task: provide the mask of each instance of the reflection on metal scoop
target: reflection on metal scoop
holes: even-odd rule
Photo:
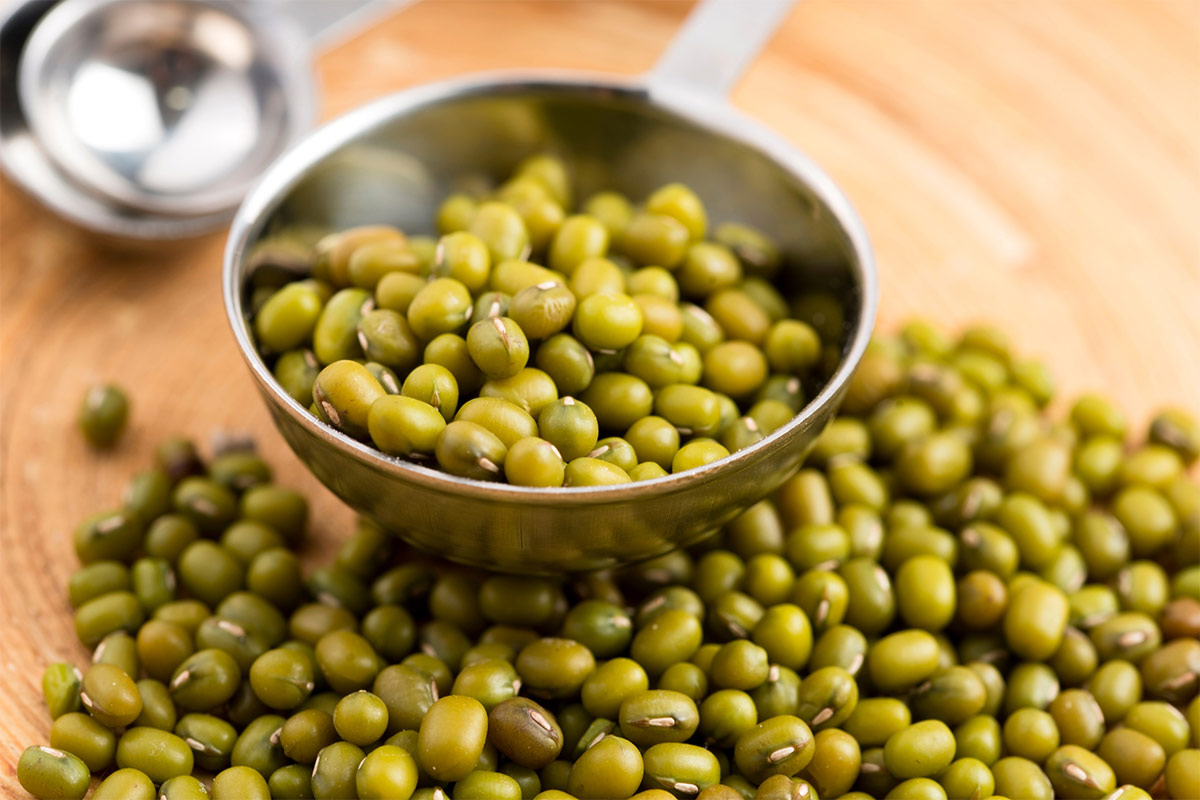
[[[50,156],[82,185],[113,200],[152,213],[203,214],[234,206],[254,179],[270,161],[311,124],[315,115],[315,91],[308,60],[302,32],[290,18],[277,14],[269,26],[253,19],[254,7],[175,0],[71,0],[54,8],[35,29],[23,54],[20,92],[32,129]]]
[[[401,5],[405,0],[250,0],[64,0],[45,11],[26,39],[17,72],[22,127],[14,125],[6,102],[5,144],[13,141],[43,163],[19,163],[15,153],[2,161],[18,182],[53,209],[93,230],[138,238],[168,238],[218,224],[228,217],[264,168],[311,127],[316,115],[316,91],[310,53],[369,12]]]

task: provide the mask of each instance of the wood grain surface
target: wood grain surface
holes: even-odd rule
[[[1102,387],[1140,424],[1161,403],[1200,406],[1200,2],[1184,0],[805,0],[733,93],[733,101],[809,153],[839,181],[864,218],[877,250],[882,288],[881,330],[919,313],[953,326],[989,319],[1011,331],[1018,348],[1053,364],[1064,394]],[[350,514],[305,472],[270,424],[227,328],[218,288],[223,232],[170,252],[138,257],[99,251],[6,183],[0,185],[0,664],[0,795],[24,796],[15,780],[15,761],[26,744],[45,742],[50,725],[38,689],[41,669],[54,659],[84,663],[86,653],[76,641],[63,585],[75,566],[70,531],[85,513],[117,504],[126,478],[149,462],[155,442],[175,432],[206,442],[214,429],[252,432],[284,482],[314,496],[314,532],[326,551],[347,532]],[[690,7],[688,2],[425,0],[320,58],[325,117],[413,84],[488,68],[553,67],[635,73],[648,69]],[[87,449],[73,423],[84,387],[104,379],[130,389],[131,427],[115,452],[101,456]]]

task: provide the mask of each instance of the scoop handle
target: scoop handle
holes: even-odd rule
[[[798,0],[701,0],[688,16],[680,29],[644,80],[651,90],[657,87],[681,88],[710,95],[726,97]]]
[[[277,0],[280,9],[286,11],[299,25],[304,32],[309,43],[316,51],[326,50],[367,28],[371,22],[412,4],[416,0],[281,0]]]

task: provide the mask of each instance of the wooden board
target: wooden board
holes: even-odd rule
[[[957,326],[983,317],[1010,330],[1019,349],[1052,363],[1065,393],[1103,387],[1139,423],[1159,404],[1174,402],[1200,408],[1200,5],[1192,0],[805,0],[733,94],[735,104],[785,135],[829,170],[861,211],[878,252],[882,289],[881,330],[917,313]],[[219,289],[222,233],[174,252],[138,258],[99,252],[4,182],[0,187],[0,505],[0,794],[17,793],[14,765],[23,746],[46,741],[49,726],[37,683],[45,663],[86,657],[75,639],[63,585],[75,565],[70,532],[84,514],[117,503],[127,476],[147,464],[156,441],[183,432],[205,441],[214,428],[254,432],[282,482],[313,493],[317,533],[329,546],[346,532],[350,516],[298,463],[271,426],[227,330]],[[320,59],[326,117],[413,84],[488,68],[553,67],[636,73],[649,68],[689,8],[687,2],[510,2],[506,0],[426,0]],[[115,380],[132,391],[132,427],[114,454],[97,457],[83,443],[72,422],[84,388],[97,380]]]

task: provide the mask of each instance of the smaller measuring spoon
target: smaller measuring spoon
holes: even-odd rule
[[[259,173],[312,126],[316,116],[316,88],[310,53],[374,12],[397,7],[405,0],[306,0],[299,2],[196,0],[65,0],[49,9],[33,28],[20,58],[17,83],[28,131],[46,157],[43,169],[22,169],[42,183],[28,188],[52,207],[71,203],[71,193],[81,196],[79,206],[94,212],[80,221],[78,210],[68,216],[94,230],[137,238],[166,239],[194,232],[198,225],[213,227],[229,217]],[[55,172],[54,187],[45,179],[47,172]]]

